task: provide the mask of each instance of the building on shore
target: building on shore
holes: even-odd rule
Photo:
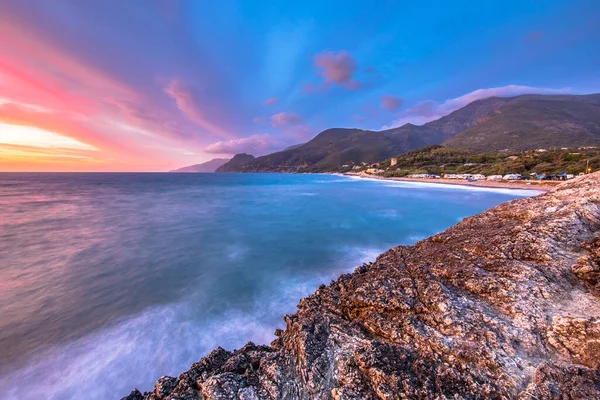
[[[446,179],[452,179],[471,180],[484,180],[486,179],[485,175],[479,174],[445,174],[442,176]]]

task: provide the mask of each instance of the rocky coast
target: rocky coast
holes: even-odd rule
[[[286,329],[275,331],[276,339],[268,346],[249,343],[235,352],[217,348],[178,377],[162,377],[151,391],[144,393],[134,389],[124,400],[272,399],[600,399],[600,172],[563,183],[541,195],[507,202],[463,221],[443,232],[410,246],[398,246],[380,255],[375,262],[363,265],[327,285],[321,285],[315,293],[299,301],[296,314],[285,316]]]

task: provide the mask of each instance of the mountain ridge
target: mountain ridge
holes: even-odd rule
[[[224,158],[216,158],[206,162],[198,164],[188,166],[177,169],[169,172],[184,173],[211,173],[216,171],[220,167],[226,163],[230,161],[230,159]]]
[[[317,172],[334,171],[345,165],[356,165],[381,161],[399,154],[426,146],[440,144],[450,147],[479,151],[496,151],[509,150],[518,151],[549,147],[600,146],[600,94],[580,95],[541,95],[531,94],[512,97],[492,97],[476,100],[436,120],[421,125],[407,124],[394,128],[378,131],[349,128],[331,128],[323,131],[304,144],[259,157],[244,164],[227,167],[229,172]]]
[[[245,165],[254,161],[255,157],[251,155],[244,153],[240,153],[232,157],[228,162],[217,168],[215,172],[236,172],[237,169]]]

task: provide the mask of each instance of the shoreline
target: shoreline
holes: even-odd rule
[[[361,178],[416,183],[428,183],[450,185],[456,185],[468,187],[495,188],[542,191],[545,192],[550,190],[562,182],[558,181],[536,182],[510,181],[481,181],[469,182],[468,180],[456,179],[449,179],[439,178],[435,179],[419,178],[397,177],[386,177],[361,173],[353,173],[349,172],[341,175]]]
[[[227,351],[219,347],[178,376],[162,376],[151,391],[143,394],[136,389],[121,400],[163,400],[182,397],[191,399],[244,397],[262,399],[326,397],[332,393],[349,398],[378,397],[382,386],[386,393],[400,393],[410,398],[470,396],[516,398],[524,395],[542,398],[549,387],[558,387],[563,393],[596,398],[600,395],[597,356],[589,350],[595,338],[591,325],[600,315],[597,311],[592,261],[599,254],[597,212],[600,206],[598,173],[564,184],[547,194],[504,203],[469,218],[412,246],[397,246],[383,253],[372,263],[365,264],[319,288],[313,294],[301,299],[294,314],[284,316],[286,328],[277,330],[271,346],[249,343],[237,350]],[[565,298],[591,305],[575,317],[564,305]],[[554,335],[558,342],[540,350],[539,342]],[[437,385],[430,384],[432,373],[442,377]],[[561,351],[564,342],[574,351]],[[542,321],[525,325],[522,320]],[[399,324],[399,312],[406,318]],[[579,269],[572,271],[574,259]],[[556,329],[564,325],[569,329]]]

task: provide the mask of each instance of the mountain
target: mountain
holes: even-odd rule
[[[477,101],[439,120],[425,125],[434,129],[455,128],[456,134],[443,145],[479,151],[497,151],[505,149],[521,151],[541,148],[595,146],[600,145],[600,94],[578,96],[568,95],[526,95],[505,99],[491,98]]]
[[[284,151],[287,150],[291,150],[299,147],[303,145],[305,143],[301,143],[299,144],[288,146],[288,147],[284,149]]]
[[[588,95],[525,95],[509,98],[493,97],[474,101],[459,109],[439,119],[420,126],[406,124],[400,127],[382,131],[339,128],[325,130],[307,143],[264,156],[228,167],[227,171],[250,172],[268,171],[279,172],[315,172],[347,170],[352,165],[377,162],[402,153],[430,145],[443,144],[448,147],[483,152],[497,152],[503,150],[518,151],[542,148],[591,146],[600,145],[600,94]]]
[[[200,173],[211,173],[216,171],[216,169],[220,167],[229,161],[229,159],[216,158],[211,160],[204,163],[189,166],[178,169],[170,172]]]
[[[475,125],[486,118],[486,116],[503,106],[511,99],[509,98],[490,97],[485,99],[476,100],[457,110],[445,116],[430,122],[423,125],[429,128],[446,133],[449,138]]]
[[[407,124],[401,127],[379,132],[366,130],[337,128],[325,130],[308,142],[299,146],[256,158],[253,162],[241,165],[235,170],[242,172],[274,171],[297,172],[310,172],[327,171],[346,164],[359,164],[363,162],[371,163],[390,157],[396,154],[432,144],[439,143],[448,138],[447,134],[428,128]]]
[[[122,400],[213,399],[560,399],[600,399],[600,282],[598,278],[600,267],[600,172],[561,184],[546,194],[507,202],[482,213],[462,220],[459,224],[411,246],[398,246],[326,285],[322,285],[312,294],[300,300],[294,314],[284,316],[285,330],[277,329],[271,345],[256,345],[251,342],[234,351],[217,348],[177,377],[163,376],[150,391],[143,394],[136,389]]]
[[[255,157],[251,155],[245,153],[236,154],[232,159],[231,158],[228,162],[217,168],[215,172],[234,172],[238,171],[246,165],[251,163],[255,161]]]

